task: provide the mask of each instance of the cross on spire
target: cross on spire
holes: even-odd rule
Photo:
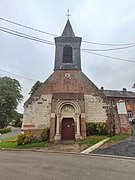
[[[67,14],[66,15],[68,20],[69,20],[69,16],[71,16],[69,13],[69,9],[67,9]]]

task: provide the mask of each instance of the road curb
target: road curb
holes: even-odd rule
[[[116,159],[114,158],[119,159],[124,159],[131,160],[135,160],[135,157],[123,156],[114,155],[100,154],[95,154],[91,153],[86,155],[92,157],[98,157],[109,158],[113,158]]]
[[[74,152],[70,152],[56,151],[48,151],[40,149],[41,150],[33,149],[9,149],[4,148],[0,149],[0,151],[12,151],[12,152],[16,151],[20,152],[18,151],[27,152],[35,152],[40,153],[55,154],[70,155],[72,155],[85,157],[89,158],[88,157],[98,158],[97,157],[102,158],[106,158],[110,159],[108,158],[117,159],[131,160],[135,160],[135,157],[121,156],[112,155],[100,154],[92,154],[94,153],[87,154],[83,154]]]
[[[102,145],[106,142],[109,141],[110,138],[107,138],[105,139],[90,147],[82,151],[81,154],[88,154]]]

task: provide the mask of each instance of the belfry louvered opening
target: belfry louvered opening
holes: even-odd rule
[[[68,45],[65,45],[63,49],[63,63],[72,63],[72,47]]]

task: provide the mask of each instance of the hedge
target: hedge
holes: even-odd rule
[[[2,134],[6,133],[11,132],[11,127],[7,127],[9,128],[4,128],[0,129],[0,133]]]
[[[106,123],[87,123],[86,126],[86,132],[87,136],[94,135],[107,135],[107,127]]]

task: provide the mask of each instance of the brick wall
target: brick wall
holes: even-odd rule
[[[82,123],[81,125],[82,127],[81,132],[84,139],[86,135],[85,122],[106,122],[108,118],[106,109],[107,107],[107,100],[105,96],[99,90],[91,80],[89,80],[85,74],[78,70],[55,70],[53,74],[49,77],[37,91],[26,101],[25,106],[23,121],[23,127],[26,127],[26,125],[34,125],[34,129],[40,128],[44,128],[48,127],[51,128],[50,137],[51,141],[54,141],[54,124],[52,121],[51,117],[51,113],[55,113],[57,104],[61,100],[69,100],[76,101],[79,106],[81,111],[80,113],[86,113],[86,116],[85,121],[81,119]]]
[[[124,100],[125,102],[127,111],[131,111],[132,113],[132,115],[135,119],[135,98],[126,98],[122,97],[124,98],[120,97],[116,97],[118,98],[112,97],[108,97],[108,98],[111,104],[112,100],[116,101],[114,102],[116,103],[120,100]]]

